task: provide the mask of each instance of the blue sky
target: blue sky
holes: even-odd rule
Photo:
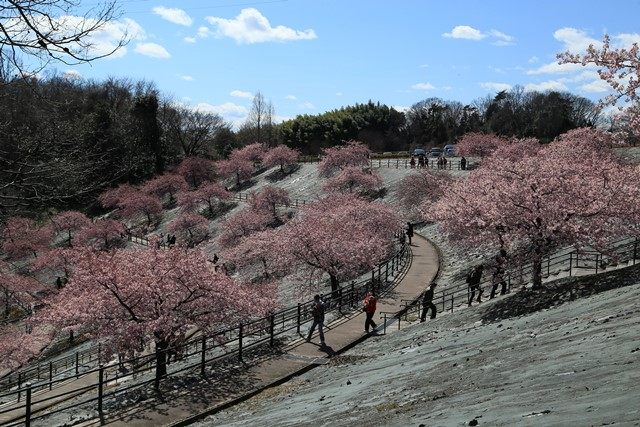
[[[519,83],[529,89],[557,89],[568,90],[595,100],[606,94],[606,89],[593,70],[555,64],[555,54],[564,50],[581,51],[590,43],[598,43],[607,32],[619,46],[640,40],[638,21],[640,1],[617,1],[615,6],[587,0],[486,0],[482,1],[460,0],[434,1],[424,0],[284,0],[280,1],[206,0],[163,1],[159,0],[120,0],[121,18],[96,37],[96,49],[104,49],[126,29],[131,39],[128,45],[111,58],[71,68],[59,67],[60,71],[86,78],[102,79],[108,76],[153,80],[163,93],[171,94],[177,101],[220,114],[236,124],[244,119],[253,93],[260,91],[273,102],[278,118],[293,117],[298,114],[314,114],[370,99],[401,108],[431,96],[466,102]]]

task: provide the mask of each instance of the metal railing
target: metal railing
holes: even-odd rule
[[[602,252],[589,249],[580,250],[562,251],[543,258],[542,267],[542,278],[544,279],[566,273],[571,277],[585,270],[591,271],[595,274],[601,273],[614,266],[622,264],[634,265],[640,260],[640,239],[636,237],[621,239],[614,242]],[[435,292],[433,302],[441,312],[449,311],[453,312],[456,307],[467,306],[470,300],[471,292],[466,281],[458,281]],[[529,284],[533,268],[532,263],[518,266],[513,266],[508,269],[504,277],[507,287],[507,291]],[[424,292],[414,300],[404,301],[404,309],[392,315],[393,321],[397,321],[400,329],[400,323],[403,319],[407,321],[410,314],[415,313],[418,317],[422,309],[421,300]],[[496,285],[496,293],[502,289],[490,278],[480,282],[480,287],[490,291]],[[386,317],[392,313],[386,313],[385,320],[386,327]]]
[[[157,353],[153,352],[128,359],[119,359],[113,363],[103,359],[99,345],[90,349],[85,353],[81,352],[24,369],[15,374],[19,377],[12,383],[3,383],[12,389],[0,392],[0,421],[5,416],[7,425],[29,425],[32,421],[88,404],[95,404],[99,414],[103,415],[106,400],[129,391],[150,385],[160,386],[149,372],[155,370]],[[260,318],[241,323],[234,327],[195,337],[164,351],[169,354],[181,354],[179,366],[161,380],[187,372],[195,372],[204,376],[208,366],[236,361],[248,362],[253,357],[249,353],[277,346],[276,341],[291,339],[300,336],[303,325],[312,320],[311,307],[314,301],[307,301]],[[380,295],[392,289],[407,270],[411,253],[407,245],[403,243],[390,259],[373,269],[370,277],[341,286],[337,291],[327,293],[323,297],[328,303],[327,313],[335,313],[338,317],[358,307],[360,301],[369,290],[376,290]],[[78,380],[78,386],[56,393],[58,387],[72,385],[74,380]],[[123,379],[132,380],[133,384],[121,385]],[[77,400],[63,405],[73,397]],[[55,404],[55,410],[47,410]],[[135,379],[146,374],[144,378]]]

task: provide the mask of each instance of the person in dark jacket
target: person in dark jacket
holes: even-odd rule
[[[471,305],[477,289],[478,292],[477,302],[481,303],[481,296],[484,290],[480,287],[480,283],[484,267],[483,265],[477,265],[467,276],[466,281],[469,287],[470,295],[468,303],[468,306],[472,306]]]
[[[311,337],[317,325],[320,339],[320,345],[324,347],[325,345],[325,340],[323,330],[323,326],[325,314],[325,304],[322,300],[319,295],[315,295],[313,304],[312,302],[311,310],[313,318],[313,322],[306,339],[307,343],[311,341]]]
[[[431,309],[431,314],[430,319],[435,319],[437,312],[435,304],[433,302],[434,294],[434,290],[436,286],[436,283],[432,283],[429,287],[425,292],[423,296],[422,303],[422,311],[421,318],[420,322],[425,322],[428,310]]]
[[[406,237],[407,235],[409,245],[411,245],[413,235],[414,235],[413,229],[413,225],[409,222],[407,222]]]
[[[504,296],[507,292],[507,283],[504,278],[505,269],[505,265],[507,261],[507,254],[505,250],[501,249],[499,253],[495,258],[493,269],[492,280],[492,287],[490,295],[490,299],[494,298],[499,285],[501,285],[501,290],[500,294]]]
[[[460,160],[460,164],[461,170],[466,170],[467,162],[466,158],[463,155]]]

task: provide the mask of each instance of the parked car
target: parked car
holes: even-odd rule
[[[427,154],[426,150],[425,150],[421,148],[418,148],[414,150],[412,155],[415,157],[425,157]]]
[[[443,150],[441,148],[435,147],[433,148],[431,148],[429,152],[429,156],[434,157],[439,157],[443,154]]]
[[[455,156],[455,150],[456,152],[455,145],[453,144],[447,144],[446,146],[445,144],[443,151],[444,151],[444,155],[448,157]]]

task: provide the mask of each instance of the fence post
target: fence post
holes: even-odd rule
[[[26,383],[26,393],[25,414],[25,425],[26,427],[30,427],[31,417],[31,406],[32,394],[31,385],[30,383]]]
[[[355,304],[355,294],[354,285],[355,287],[354,281],[352,281],[350,287],[351,288],[350,291],[351,295],[350,296],[350,304],[351,308],[353,308]]]
[[[388,159],[388,163],[387,166],[389,169],[390,165],[390,159]]]
[[[103,410],[103,394],[104,372],[104,366],[100,364],[99,369],[98,390],[98,412],[100,416],[102,416]]]
[[[201,376],[205,376],[205,372],[206,352],[206,337],[207,336],[203,335],[201,341]]]
[[[388,262],[386,263],[385,264],[385,282],[388,283],[389,275],[389,266]]]
[[[239,325],[239,329],[238,348],[238,357],[241,362],[242,360],[242,355],[243,335],[243,326],[241,322]]]
[[[18,393],[17,400],[19,403],[21,398],[22,382],[22,372],[18,372],[18,384],[17,382],[18,388]]]
[[[98,353],[97,358],[99,366],[101,363],[101,343],[98,343]]]
[[[52,390],[53,369],[53,364],[51,360],[49,363],[49,390]]]
[[[572,254],[574,253],[570,252],[570,258],[569,262],[570,260],[569,267],[569,274],[571,278],[572,275],[572,262],[573,264],[572,257],[573,259]]]
[[[378,164],[379,162],[378,166],[380,169],[381,165],[381,159],[378,159]]]
[[[79,376],[79,354],[76,350],[75,355],[75,373],[77,379]]]
[[[451,311],[453,314],[454,308],[454,295],[452,292],[451,297]]]
[[[387,312],[383,313],[384,319],[383,330],[383,334],[386,335],[386,328],[387,324],[386,326],[387,320],[387,313],[385,313]]]
[[[446,311],[445,310],[445,292],[443,288],[442,295],[442,312]]]
[[[551,256],[548,256],[547,258],[548,262],[547,269],[547,276],[551,275],[550,274],[550,260]]]
[[[276,315],[272,314],[270,316],[270,325],[269,329],[270,335],[270,339],[269,343],[270,347],[273,347],[274,345],[274,330],[275,316]]]
[[[297,334],[300,334],[301,318],[301,305],[302,304],[298,303],[297,308],[297,326],[296,328]]]
[[[638,239],[636,236],[634,243],[633,260],[633,265],[635,265],[637,256],[638,240]]]
[[[598,274],[599,258],[600,254],[596,254],[595,265],[595,274]]]

